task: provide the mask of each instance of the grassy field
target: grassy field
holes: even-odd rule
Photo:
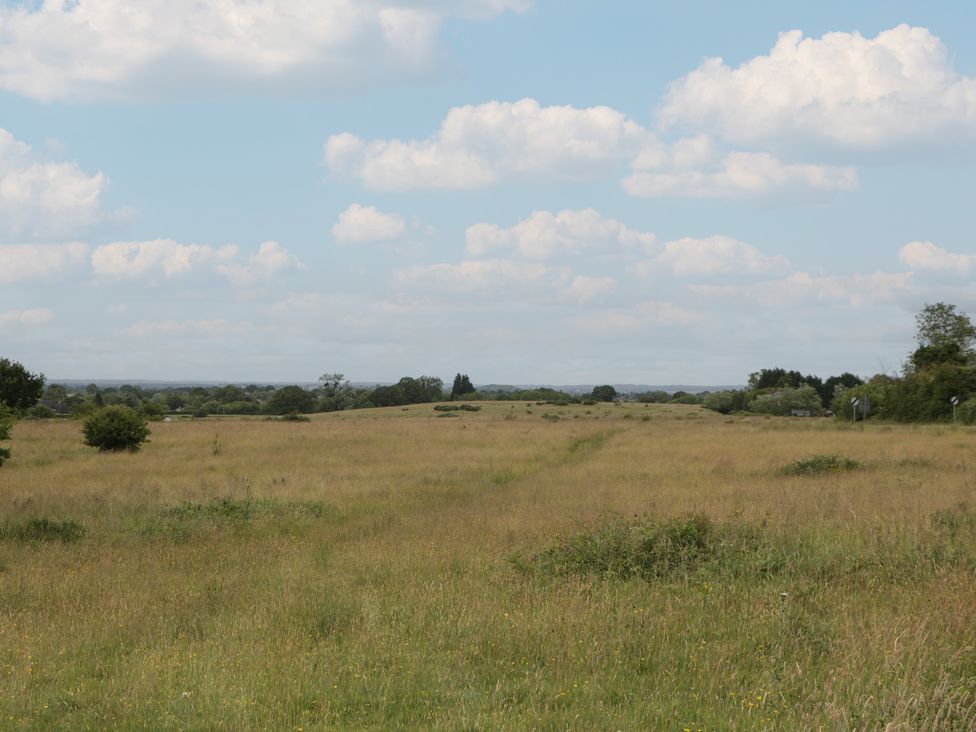
[[[976,430],[950,427],[848,426],[825,420],[729,418],[688,406],[488,404],[479,411],[440,416],[427,405],[316,416],[308,423],[208,419],[154,424],[151,440],[139,454],[99,454],[82,445],[78,424],[58,421],[19,422],[14,429],[13,458],[0,471],[0,729],[340,729],[875,730],[976,730]]]

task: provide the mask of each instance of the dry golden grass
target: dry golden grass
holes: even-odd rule
[[[976,501],[976,432],[966,428],[872,426],[854,429],[828,421],[722,417],[690,406],[488,404],[480,412],[438,418],[429,405],[318,416],[306,424],[251,419],[156,422],[150,442],[139,454],[99,454],[82,445],[78,424],[50,421],[17,423],[11,461],[0,470],[0,522],[16,527],[33,518],[76,521],[87,529],[83,540],[70,543],[0,539],[0,728],[346,729],[379,728],[488,729],[976,729],[976,593],[971,551],[976,549],[971,513],[954,508],[960,525],[934,549],[933,514]],[[750,525],[785,555],[785,570],[765,575],[709,566],[659,579],[619,579],[591,574],[560,576],[520,570],[513,556],[531,557],[562,537],[604,525],[611,515],[661,519],[703,512],[719,525]],[[801,477],[780,474],[786,464],[815,454],[840,454],[862,463],[860,470]]]

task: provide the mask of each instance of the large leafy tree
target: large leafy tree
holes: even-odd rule
[[[611,385],[599,385],[601,386],[594,387],[590,395],[592,399],[602,402],[607,402],[614,401],[617,396],[617,390]]]
[[[454,379],[451,392],[451,399],[453,400],[458,397],[475,391],[475,388],[471,382],[467,374],[457,373]]]
[[[27,409],[36,404],[43,394],[45,378],[42,374],[32,374],[21,363],[0,357],[0,402],[15,410],[22,411]]]
[[[310,392],[297,385],[290,385],[276,390],[269,400],[267,406],[267,411],[273,414],[302,413],[309,413],[315,410],[315,396]]]
[[[922,366],[934,363],[963,363],[972,362],[976,343],[976,327],[965,313],[957,312],[955,305],[939,302],[932,304],[926,304],[916,317],[918,349],[913,356],[913,362],[920,361]]]

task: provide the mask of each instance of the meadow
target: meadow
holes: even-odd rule
[[[214,418],[153,423],[151,441],[137,454],[100,454],[82,445],[78,423],[52,420],[20,421],[13,430],[12,459],[0,470],[0,729],[265,729],[896,730],[976,730],[976,427],[849,425],[825,419],[726,417],[692,406],[489,404],[478,411],[441,412],[427,405],[316,415],[308,423]]]

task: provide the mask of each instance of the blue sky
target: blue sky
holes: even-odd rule
[[[779,365],[819,374],[895,372],[913,346],[913,315],[925,302],[948,301],[976,316],[972,191],[976,188],[976,13],[969,3],[681,3],[413,0],[217,2],[0,2],[0,353],[56,378],[309,381],[330,370],[357,380],[393,381],[403,375],[469,373],[475,382],[738,383],[757,368]]]

